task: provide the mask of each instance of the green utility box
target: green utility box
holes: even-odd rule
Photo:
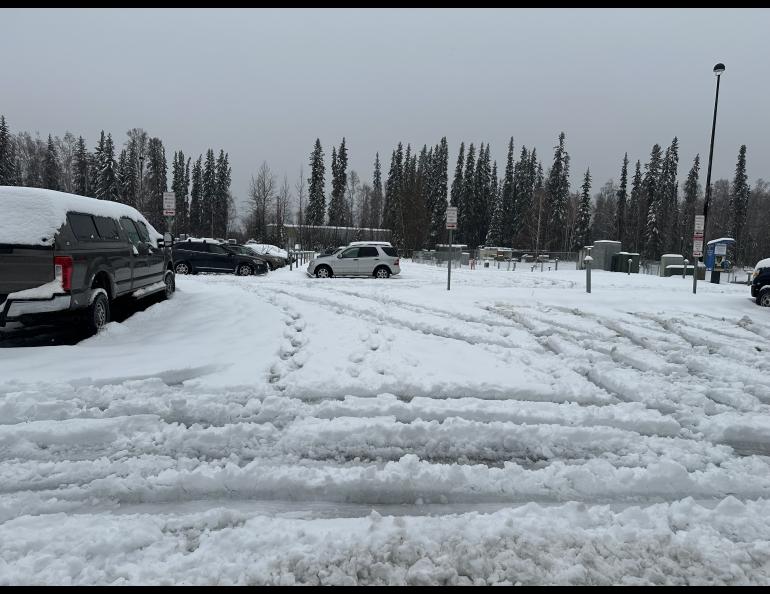
[[[631,260],[630,267],[630,272],[635,273],[639,273],[640,259],[640,254],[636,253],[619,252],[612,255],[611,270],[615,272],[620,272],[629,273],[629,259]]]

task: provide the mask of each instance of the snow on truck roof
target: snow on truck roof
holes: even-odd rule
[[[756,264],[755,269],[758,270],[762,268],[766,268],[770,267],[770,258],[766,258],[761,260]]]
[[[123,204],[40,188],[9,186],[0,186],[0,243],[32,245],[52,245],[56,233],[66,221],[67,212],[78,212],[118,219],[124,217],[145,223],[153,239],[158,239],[164,237],[154,229],[141,213],[132,207]]]

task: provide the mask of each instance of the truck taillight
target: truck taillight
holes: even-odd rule
[[[61,284],[64,291],[71,291],[71,285],[73,266],[73,259],[69,256],[57,256],[54,261],[55,269],[55,277]]]

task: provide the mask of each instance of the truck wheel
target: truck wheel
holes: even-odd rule
[[[174,273],[169,270],[166,274],[164,278],[165,289],[163,293],[163,299],[165,300],[170,299],[175,291],[175,278]]]
[[[766,290],[761,293],[757,298],[757,303],[761,306],[770,307],[770,290]]]
[[[100,291],[94,298],[91,304],[86,311],[86,324],[89,331],[96,333],[110,322],[110,305],[108,297],[105,293]]]

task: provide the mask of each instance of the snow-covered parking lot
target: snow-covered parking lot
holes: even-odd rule
[[[753,304],[747,286],[700,283],[694,296],[690,280],[594,271],[592,294],[585,294],[584,271],[511,272],[493,269],[453,270],[451,292],[446,292],[446,269],[406,262],[401,275],[390,279],[311,279],[300,270],[281,269],[264,277],[205,276],[177,278],[178,294],[74,346],[0,349],[0,584],[768,584],[770,575],[770,310]]]

